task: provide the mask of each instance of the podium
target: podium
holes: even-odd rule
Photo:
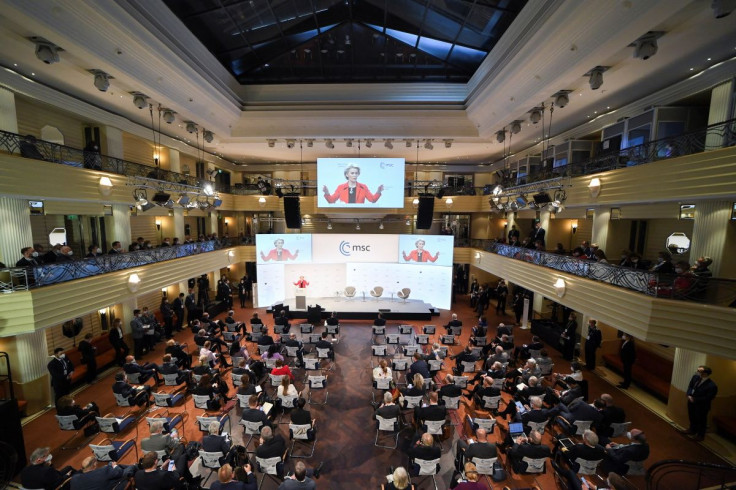
[[[296,288],[295,293],[295,306],[297,310],[307,310],[306,296],[307,288]]]

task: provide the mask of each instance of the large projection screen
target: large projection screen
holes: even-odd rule
[[[317,207],[322,208],[348,208],[352,207],[367,208],[404,208],[404,172],[405,162],[403,158],[318,158],[317,165],[317,178],[318,192]]]
[[[384,288],[384,298],[397,298],[396,293],[403,288],[411,288],[411,299],[420,300],[440,309],[450,309],[453,268],[453,236],[370,234],[294,234],[276,235],[257,235],[256,244],[258,259],[258,304],[262,306],[271,305],[293,299],[297,292],[296,283],[302,275],[309,283],[306,293],[310,299],[333,298],[341,294],[346,286],[356,287],[358,296],[369,293],[376,285]]]

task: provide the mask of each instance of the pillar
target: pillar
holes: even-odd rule
[[[129,334],[131,333],[130,324],[134,316],[133,312],[137,307],[137,298],[133,298],[121,302],[122,316],[122,328],[125,335]]]
[[[170,171],[177,173],[181,173],[180,154],[178,150],[173,149],[169,148],[169,167]]]
[[[736,237],[736,231],[730,223],[733,201],[722,201],[710,200],[708,201],[696,201],[695,206],[695,216],[689,256],[692,265],[701,256],[707,256],[712,258],[713,262],[710,268],[714,277],[736,277],[736,257],[725,251],[730,250]]]
[[[0,130],[1,130],[13,133],[18,133],[17,115],[14,93],[11,91],[0,87]]]
[[[600,249],[605,252],[609,252],[607,244],[609,227],[610,221],[610,208],[603,208],[599,207],[595,209],[593,218],[591,243],[597,243]]]
[[[732,109],[734,86],[734,80],[731,79],[713,88],[711,92],[711,99],[708,120],[708,125],[718,124],[728,120],[732,117],[731,113]],[[705,150],[719,149],[723,146],[725,136],[720,135],[717,131],[709,132],[706,136]]]
[[[209,212],[206,219],[207,223],[206,224],[207,234],[213,234],[218,232],[218,226],[217,211],[213,212]]]
[[[508,234],[511,230],[513,228],[511,227],[516,225],[516,213],[512,212],[510,212],[506,214],[506,222],[507,224],[504,230],[505,235],[504,239],[508,240]],[[521,233],[520,235],[520,240],[521,238]]]
[[[22,396],[29,404],[29,413],[47,407],[51,401],[51,390],[47,367],[49,356],[45,330],[39,330],[31,333],[22,334],[15,337],[15,359],[10,359],[13,372],[13,381],[19,385],[18,389],[22,390]]]
[[[686,428],[689,426],[686,394],[688,385],[690,380],[695,373],[698,366],[706,364],[706,354],[677,347],[675,350],[674,365],[666,412],[666,415],[679,425]]]
[[[184,209],[179,207],[173,208],[173,236],[180,238],[180,242],[184,241],[185,234],[185,230]]]
[[[120,241],[123,246],[124,250],[127,250],[127,246],[130,245],[132,238],[132,234],[130,222],[130,207],[126,204],[112,204],[112,213],[111,226],[109,228],[111,234],[110,241]]]
[[[122,159],[124,158],[123,135],[122,131],[120,129],[109,126],[103,127],[104,137],[104,153],[111,157]]]
[[[0,223],[2,223],[2,233],[0,233],[0,259],[6,266],[13,267],[21,257],[20,249],[34,245],[31,229],[30,212],[28,200],[20,199],[9,197],[0,197]]]

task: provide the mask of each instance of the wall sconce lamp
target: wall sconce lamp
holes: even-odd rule
[[[235,256],[235,252],[232,250],[231,250],[227,252],[228,261],[231,265],[233,263]]]
[[[168,297],[167,288],[165,287],[163,288],[161,288],[162,298],[165,299]]]
[[[258,199],[258,202],[260,207],[264,207],[266,203],[266,198],[262,196]]]
[[[578,228],[578,221],[576,220],[572,220],[571,225],[571,229],[573,234],[575,234]]]
[[[101,329],[104,331],[108,330],[108,326],[107,313],[108,313],[107,308],[103,308],[98,310],[99,316],[100,314],[100,319]]]
[[[129,276],[128,281],[128,287],[130,291],[130,292],[135,293],[139,288],[141,281],[140,277],[135,273],[134,273]]]
[[[508,221],[504,221],[503,223],[503,227],[506,228],[508,227]]]
[[[414,198],[412,202],[413,207],[416,208],[417,208],[419,204],[419,200],[418,198]]]
[[[481,260],[481,256],[480,252],[476,252],[475,255],[475,257],[476,263],[480,264]]]
[[[109,177],[105,176],[101,176],[99,180],[99,184],[98,185],[100,194],[104,196],[109,196],[112,191],[113,185]]]
[[[596,177],[597,178],[592,178],[588,186],[589,188],[590,195],[594,198],[598,197],[601,187],[601,183],[600,179]]]
[[[558,297],[561,298],[563,297],[566,291],[566,284],[563,278],[558,278],[554,285],[555,290]]]
[[[156,227],[158,231],[161,231],[161,227],[162,223],[160,219],[156,219],[155,222]]]
[[[445,203],[446,206],[449,210],[452,206],[453,204],[453,200],[451,197],[447,197],[449,198],[446,198]]]

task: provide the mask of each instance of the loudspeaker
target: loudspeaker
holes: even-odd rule
[[[163,192],[156,192],[152,198],[152,201],[156,203],[161,204],[168,202],[170,198],[170,194]]]
[[[300,201],[298,195],[285,195],[283,198],[284,212],[286,224],[286,227],[290,229],[300,229],[301,227]]]
[[[432,224],[434,208],[434,202],[435,200],[434,196],[420,196],[419,201],[418,212],[416,226],[417,229],[429,229]]]
[[[546,192],[540,192],[540,193],[533,195],[533,199],[536,204],[545,204],[551,202],[551,198],[549,194]]]
[[[26,453],[19,412],[17,402],[15,399],[0,401],[0,441],[7,443],[17,451],[17,461],[14,469],[12,469],[12,474],[15,475],[27,465]]]

